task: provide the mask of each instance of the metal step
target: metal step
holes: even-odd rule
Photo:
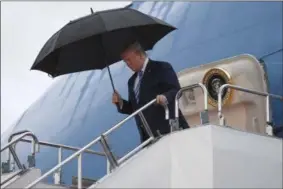
[[[63,188],[67,189],[71,189],[70,188],[69,186],[59,185],[53,184],[49,184],[41,182],[39,183],[33,187],[31,188],[36,188],[40,189],[47,188],[45,189],[52,188],[60,188],[65,189]],[[23,187],[25,187],[24,185]]]
[[[21,172],[22,172],[22,170],[18,170],[13,172],[1,174],[1,189],[4,186],[6,186],[13,182],[19,177]]]
[[[1,188],[22,188],[29,184],[30,183],[34,180],[40,177],[41,175],[41,171],[40,169],[30,168],[32,169],[28,169],[22,173],[15,176],[14,178],[3,185],[1,185]],[[2,178],[2,175],[1,176]]]
[[[12,188],[23,188],[33,181],[41,176],[41,171],[40,169],[32,168],[30,169],[28,169],[25,171],[24,172],[20,170],[15,172],[3,174],[1,176],[1,183],[3,183],[3,181],[8,180],[8,181],[3,184],[1,184],[1,189]],[[49,184],[47,183],[41,182],[36,185],[32,188],[70,188],[70,187],[62,185]],[[10,179],[8,179],[12,177],[14,178]]]
[[[86,178],[82,178],[82,188],[87,188],[96,183],[97,180]],[[72,178],[72,186],[69,188],[74,189],[78,188],[78,177],[74,176]]]
[[[25,170],[20,170],[13,172],[9,173],[1,174],[1,189],[12,188],[24,188],[34,180],[38,178],[42,175],[40,169],[32,168]],[[33,187],[31,188],[60,188],[77,189],[78,187],[78,179],[76,176],[72,176],[72,185],[70,186],[65,185],[61,184],[51,184],[43,182],[40,182]],[[87,178],[82,178],[82,188],[87,188],[92,185],[96,182],[96,180]]]

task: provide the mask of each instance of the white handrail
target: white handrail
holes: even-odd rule
[[[64,149],[68,150],[77,151],[81,149],[76,147],[66,145],[53,143],[42,141],[38,141],[36,137],[37,142],[36,140],[36,142],[38,146],[39,149],[40,145],[45,146],[56,148],[58,148],[58,162],[59,164],[62,160],[62,150]],[[61,182],[61,171],[62,170],[58,169],[58,172],[54,174],[54,184],[60,184]],[[34,138],[33,140],[25,139],[22,137],[20,137],[21,139],[14,142],[12,143],[15,145],[19,142],[22,142],[31,143],[34,145],[35,145],[34,140],[35,142]],[[101,156],[105,156],[105,153],[101,152],[94,151],[89,149],[87,149],[84,153],[92,154]],[[26,130],[22,131],[21,131],[14,133],[10,136],[8,141],[10,142],[14,136],[25,133],[30,133],[30,131]],[[19,160],[17,157],[15,159],[16,153],[14,149],[10,149],[11,153],[13,154],[14,159],[16,162],[16,164],[21,166],[22,167],[18,167],[21,169],[23,168]],[[35,136],[34,133],[33,135]],[[15,146],[13,147],[15,148]],[[10,154],[8,155],[10,156]],[[10,159],[10,157],[8,158]]]
[[[206,88],[204,84],[200,83],[198,83],[196,84],[190,85],[182,88],[178,91],[175,97],[175,118],[176,120],[179,116],[179,101],[178,101],[181,96],[182,93],[187,90],[199,87],[203,89],[202,90],[204,94],[204,110],[208,110],[208,106],[207,104],[208,100],[207,99],[208,95],[207,95],[208,93]]]
[[[31,136],[33,139],[33,153],[38,152],[39,150],[38,141],[37,137],[31,132],[29,131],[25,131],[21,133],[16,133],[10,136],[9,141],[8,145],[7,143],[2,149],[1,147],[1,152],[8,148],[12,154],[15,161],[19,169],[24,169],[23,165],[21,164],[19,159],[16,153],[12,147],[12,145],[16,143],[26,136]],[[14,140],[12,140],[13,136],[16,136],[18,134],[22,134],[19,137]],[[9,158],[10,160],[10,157]]]
[[[223,118],[222,111],[222,94],[225,88],[230,88],[245,92],[257,95],[266,97],[266,121],[268,125],[270,124],[270,120],[269,99],[270,97],[279,99],[279,100],[283,101],[283,97],[279,95],[276,95],[268,93],[261,92],[249,89],[234,85],[229,84],[225,84],[221,86],[218,92],[218,116],[220,121],[220,125],[223,125],[223,122],[220,120]]]
[[[93,145],[101,140],[101,136],[100,136],[95,139],[73,154],[60,163],[58,164],[50,170],[34,181],[24,188],[30,188],[32,187],[41,181],[55,171],[60,168],[67,163],[78,156],[80,156],[82,153]],[[101,135],[106,136],[111,133],[118,128],[123,124],[138,114],[142,111],[150,106],[156,102],[156,99],[153,99],[145,105],[137,110],[133,113],[115,125],[104,133]],[[167,104],[165,110],[165,115],[169,115]],[[82,182],[80,181],[78,181],[79,185],[78,184],[78,188],[81,188],[82,186]],[[78,171],[79,176],[81,176],[81,169],[79,169],[79,173]],[[80,160],[79,163],[80,165]]]
[[[81,148],[66,145],[53,143],[48,142],[44,141],[39,141],[38,144],[44,146],[52,147],[60,149],[58,148],[60,148],[68,150],[77,151]],[[93,154],[101,156],[105,156],[105,153],[101,152],[94,151],[89,149],[88,149],[84,152],[86,153]],[[31,143],[32,141],[28,139],[20,139],[20,143],[21,142]]]
[[[1,152],[5,150],[6,149],[20,140],[26,136],[31,136],[33,139],[35,143],[34,142],[34,147],[35,151],[38,151],[39,149],[38,145],[37,147],[38,143],[38,140],[36,136],[31,132],[30,131],[26,131],[24,132],[20,135],[21,136],[12,141],[10,139],[8,144],[6,144],[2,149],[1,147]]]

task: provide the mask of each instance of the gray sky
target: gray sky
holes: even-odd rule
[[[14,2],[2,2],[1,5],[1,134],[14,122],[15,122],[26,109],[44,93],[44,92],[54,81],[45,74],[38,71],[30,71],[31,66],[41,48],[51,35],[68,22],[76,18],[90,14],[90,6],[95,11],[114,8],[123,7],[131,3],[127,1],[120,2],[116,1],[102,2],[51,2]]]

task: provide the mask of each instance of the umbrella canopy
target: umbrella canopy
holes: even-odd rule
[[[33,70],[39,70],[47,73],[53,77],[65,74],[95,69],[102,69],[112,64],[121,60],[120,53],[131,43],[138,41],[146,51],[153,48],[154,44],[170,32],[176,29],[175,27],[159,19],[142,13],[136,10],[128,8],[121,8],[98,12],[97,12],[70,22],[52,36],[46,43],[41,50],[31,68]]]

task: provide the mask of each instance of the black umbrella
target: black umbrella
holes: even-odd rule
[[[120,53],[130,44],[136,41],[140,43],[145,50],[149,50],[153,48],[154,44],[170,32],[176,29],[176,28],[159,19],[142,13],[136,10],[128,8],[119,8],[110,10],[97,12],[70,22],[57,32],[48,40],[39,53],[34,63],[31,68],[33,70],[39,70],[47,73],[53,77],[59,76],[65,74],[95,69],[102,69],[107,67],[109,72],[112,85],[114,90],[114,86],[110,71],[108,66],[121,60]]]

